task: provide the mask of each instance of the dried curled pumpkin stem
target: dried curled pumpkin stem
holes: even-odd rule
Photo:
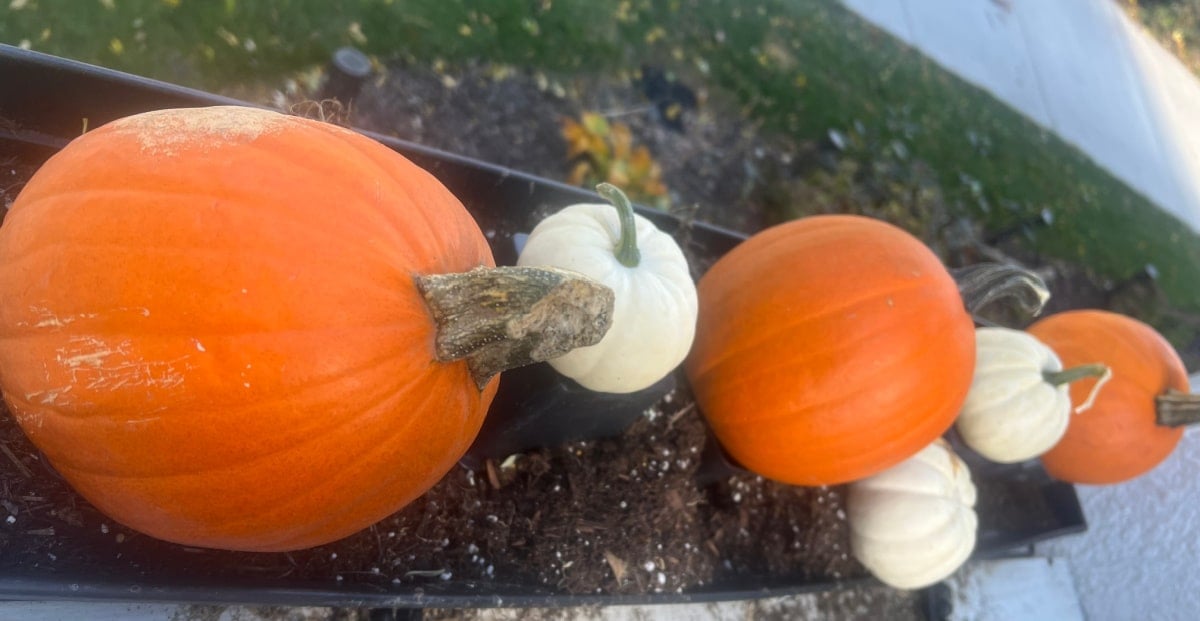
[[[999,263],[982,263],[951,271],[967,309],[973,315],[994,302],[1002,299],[1014,301],[1021,311],[1032,317],[1038,315],[1044,307],[1050,296],[1049,290],[1042,278],[1030,270],[1014,265]]]
[[[481,267],[464,273],[415,277],[416,283],[437,323],[436,356],[442,362],[465,359],[475,382],[482,390],[494,376],[505,370],[556,357],[576,348],[595,344],[601,340],[611,325],[615,293],[609,288],[575,272],[545,267]]]
[[[626,267],[633,268],[640,264],[640,252],[637,245],[637,239],[636,224],[633,207],[627,196],[617,187],[608,183],[599,183],[596,188],[597,192],[612,203],[617,210],[620,223],[620,239],[614,251],[615,256],[620,263]]]
[[[1059,386],[1090,377],[1098,378],[1083,403],[1072,409],[1073,413],[1078,414],[1088,411],[1093,407],[1104,386],[1112,377],[1112,369],[1106,365],[1099,363],[1093,363],[1078,366],[1055,372],[1043,372],[1043,380],[1054,386]]]
[[[1178,427],[1200,423],[1200,395],[1170,389],[1166,394],[1160,395],[1156,398],[1156,421],[1159,426]]]

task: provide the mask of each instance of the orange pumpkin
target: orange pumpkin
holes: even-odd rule
[[[19,195],[0,232],[0,385],[17,422],[63,476],[106,515],[148,534],[188,545],[259,551],[298,549],[336,540],[387,516],[434,485],[460,458],[478,431],[498,381],[478,389],[464,362],[436,363],[434,325],[413,275],[459,272],[494,264],[485,238],[459,201],[432,176],[382,145],[342,128],[254,109],[218,107],[154,112],[123,119],[85,134],[48,161]]]
[[[814,216],[769,228],[747,240],[718,261],[698,284],[700,311],[696,343],[685,366],[699,406],[724,449],[743,466],[766,477],[797,485],[835,484],[860,479],[891,467],[927,446],[951,426],[971,384],[975,355],[974,327],[955,282],[936,256],[916,238],[889,224],[860,216]]]
[[[1102,310],[1079,310],[1052,315],[1033,324],[1028,331],[1055,351],[1066,366],[1099,362],[1111,368],[1111,379],[1100,388],[1091,407],[1073,415],[1063,439],[1040,458],[1048,473],[1063,481],[1088,484],[1110,484],[1132,479],[1152,469],[1170,455],[1182,437],[1183,429],[1158,424],[1156,399],[1172,390],[1185,393],[1189,390],[1187,373],[1178,355],[1171,345],[1151,327],[1133,318]],[[1072,403],[1084,404],[1096,384],[1096,379],[1085,379],[1071,384]]]

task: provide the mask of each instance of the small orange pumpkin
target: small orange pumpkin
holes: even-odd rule
[[[1054,350],[1066,366],[1100,362],[1111,369],[1111,379],[1100,387],[1090,408],[1073,415],[1063,439],[1040,458],[1048,473],[1063,481],[1087,484],[1112,484],[1132,479],[1151,470],[1171,454],[1182,437],[1183,429],[1162,424],[1158,419],[1160,409],[1172,407],[1159,399],[1174,390],[1182,397],[1189,391],[1187,372],[1174,348],[1153,328],[1133,318],[1102,310],[1077,310],[1051,315],[1030,326],[1028,331]],[[1084,403],[1096,385],[1096,379],[1085,379],[1071,384],[1072,403]],[[1182,398],[1180,405],[1192,402],[1191,409],[1196,407],[1193,399]]]
[[[698,286],[700,305],[697,338],[686,367],[699,406],[725,450],[743,466],[766,477],[797,485],[837,484],[867,477],[903,461],[934,441],[951,426],[970,386],[975,358],[974,327],[955,282],[936,256],[916,238],[885,222],[854,216],[814,216],[778,225],[753,236],[723,257],[704,275]]]
[[[250,108],[217,107],[153,112],[122,119],[86,133],[50,159],[24,188],[0,229],[0,387],[20,427],[75,489],[111,518],[164,540],[205,547],[265,551],[306,548],[344,537],[394,512],[435,484],[467,450],[496,391],[498,379],[474,379],[467,362],[438,362],[435,321],[414,278],[494,265],[490,250],[479,228],[459,201],[431,175],[381,144],[335,126]]]

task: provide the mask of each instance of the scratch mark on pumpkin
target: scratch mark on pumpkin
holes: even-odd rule
[[[40,412],[26,410],[18,408],[14,408],[13,415],[21,426],[26,427],[34,427],[39,429],[43,427],[44,419],[44,415]]]
[[[70,373],[72,383],[85,385],[89,389],[117,390],[130,386],[170,388],[183,384],[185,371],[192,367],[186,363],[189,357],[185,355],[169,360],[144,361],[131,359],[134,355],[132,342],[128,340],[122,341],[114,347],[102,340],[94,337],[77,337],[70,340],[70,346],[58,349],[57,362]]]
[[[60,362],[68,367],[73,368],[82,366],[86,364],[93,367],[100,367],[107,356],[115,352],[111,350],[105,350],[86,354],[79,354],[65,358],[59,358]]]
[[[68,385],[62,388],[40,391],[34,391],[25,395],[25,401],[32,403],[36,402],[43,405],[58,406],[64,406],[69,405],[70,401],[62,398],[73,389],[74,385]]]
[[[55,312],[48,308],[36,306],[29,306],[28,309],[36,318],[32,324],[28,322],[17,322],[18,327],[48,328],[46,327],[62,328],[76,321],[87,319],[93,319],[99,316],[97,313],[82,313],[64,316],[60,316]]]
[[[17,322],[17,327],[50,328],[64,328],[78,321],[101,318],[102,313],[80,313],[65,315],[60,315],[50,308],[29,305],[28,309],[35,317],[32,322],[26,321]],[[146,307],[121,307],[112,310],[109,314],[116,313],[131,312],[146,317],[150,317],[150,309]]]
[[[161,416],[150,416],[136,419],[132,419],[125,421],[126,426],[133,427],[143,426],[157,421],[161,419]],[[160,411],[166,408],[160,408]]]
[[[49,327],[63,327],[71,322],[71,318],[66,318],[62,319],[55,317],[48,317],[50,318],[43,319],[34,324],[34,327],[38,328]]]
[[[187,360],[187,355],[169,361],[131,362],[100,368],[100,374],[86,386],[90,389],[118,390],[129,386],[138,386],[162,388],[170,388],[183,384],[184,376],[175,366]]]

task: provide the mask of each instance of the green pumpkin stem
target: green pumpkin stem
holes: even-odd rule
[[[620,239],[614,251],[615,256],[620,263],[626,267],[633,268],[638,266],[640,262],[640,252],[637,246],[637,233],[633,207],[627,196],[617,187],[608,183],[599,183],[595,190],[604,198],[612,203],[617,210],[620,223]]]
[[[465,273],[419,276],[414,279],[436,323],[435,352],[437,361],[444,362],[465,359],[472,377],[481,391],[495,375],[505,370],[561,356],[573,349],[599,343],[611,325],[615,296],[611,289],[578,273],[547,267],[480,267]]]
[[[1159,426],[1180,427],[1200,423],[1200,395],[1170,389],[1166,394],[1160,395],[1156,398],[1156,421]]]
[[[1044,381],[1054,386],[1059,386],[1077,381],[1084,378],[1093,377],[1098,378],[1102,377],[1109,371],[1106,365],[1096,363],[1081,365],[1058,371],[1047,371],[1043,372]]]
[[[1011,299],[1026,314],[1032,317],[1038,315],[1044,307],[1050,296],[1049,290],[1042,278],[1030,270],[1014,265],[998,263],[983,263],[953,270],[951,273],[956,281],[966,309],[974,316],[985,307],[1000,299]]]

